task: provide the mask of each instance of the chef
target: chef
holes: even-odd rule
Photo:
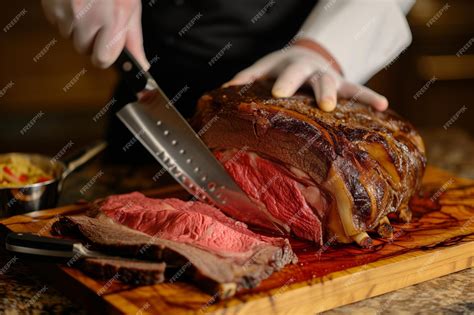
[[[371,77],[404,50],[411,43],[411,33],[405,17],[415,0],[322,0],[318,1],[288,0],[199,0],[41,0],[47,19],[57,26],[62,36],[72,39],[75,48],[79,53],[90,54],[93,65],[103,68],[110,67],[126,46],[142,65],[149,70],[160,86],[185,117],[192,115],[196,101],[204,92],[222,85],[250,84],[256,79],[270,77],[275,79],[272,92],[275,97],[291,97],[304,83],[312,87],[318,106],[325,111],[333,111],[338,98],[354,99],[382,111],[389,106],[385,97],[362,85]],[[126,131],[112,114],[108,140],[113,147],[120,148],[130,139],[130,134]],[[121,80],[116,90],[114,110],[133,100],[134,96]]]

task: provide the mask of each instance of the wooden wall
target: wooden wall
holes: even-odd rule
[[[461,0],[450,2],[439,0],[418,0],[409,15],[409,21],[413,36],[412,45],[387,70],[383,70],[369,82],[370,86],[381,92],[389,98],[392,107],[420,128],[441,129],[461,128],[474,136],[474,108],[473,104],[474,88],[474,21],[471,16],[474,11],[474,2],[469,0]],[[418,97],[414,96],[426,85],[430,86]],[[456,55],[463,47],[467,48],[460,58]],[[439,16],[434,23],[433,16]],[[457,119],[453,116],[458,112]],[[446,125],[451,119],[452,123]]]
[[[116,79],[116,73],[112,70],[102,70],[93,68],[87,57],[76,54],[70,41],[63,39],[45,18],[39,1],[18,0],[0,3],[0,91],[10,82],[15,83],[0,99],[0,151],[36,151],[53,154],[71,140],[78,146],[94,139],[102,137],[105,119],[93,122],[92,117],[109,101]],[[65,92],[63,88],[82,68],[87,70],[72,87]],[[28,122],[41,112],[44,113],[29,130],[22,135],[21,131]],[[5,32],[4,27],[20,13],[17,23]],[[34,58],[50,43],[49,51],[35,62]]]
[[[109,100],[117,78],[113,70],[101,70],[93,68],[87,57],[76,54],[70,42],[61,38],[54,28],[48,24],[43,16],[39,1],[15,0],[0,3],[0,91],[11,82],[15,83],[0,99],[0,152],[13,151],[37,151],[53,154],[71,140],[78,144],[87,143],[102,136],[105,124],[105,118],[93,123],[92,118]],[[419,0],[409,16],[414,38],[413,44],[392,66],[382,71],[370,81],[370,86],[388,96],[393,108],[422,128],[442,128],[463,106],[467,107],[449,128],[462,128],[474,134],[472,97],[474,85],[474,47],[469,47],[460,58],[455,54],[474,37],[474,24],[471,16],[474,11],[474,2],[467,0],[449,2],[449,7],[444,9],[446,1],[430,0]],[[63,88],[83,67],[87,71],[72,88],[64,93]],[[44,113],[30,130],[22,135],[21,130],[32,118],[42,112]],[[434,75],[438,79],[415,101],[414,96]],[[48,44],[56,40],[47,53],[36,62],[32,59]],[[426,24],[439,10],[443,10],[441,16],[429,28]],[[23,11],[17,23],[5,32],[4,28]]]

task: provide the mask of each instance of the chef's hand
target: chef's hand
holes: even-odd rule
[[[124,47],[128,49],[145,69],[150,68],[144,52],[141,25],[141,0],[78,0],[42,0],[42,5],[47,19],[58,27],[62,36],[68,38],[72,37],[75,48],[79,53],[91,54],[92,64],[102,68],[107,68],[116,60]]]
[[[376,109],[382,111],[388,107],[388,102],[386,98],[366,87],[345,80],[338,70],[337,63],[329,58],[327,54],[319,53],[317,50],[303,46],[293,45],[287,48],[268,54],[248,68],[238,73],[231,81],[227,82],[224,86],[246,84],[263,77],[273,77],[277,78],[273,86],[272,93],[274,97],[291,97],[304,83],[308,83],[313,89],[318,105],[323,111],[332,111],[336,106],[337,98],[353,99],[353,100],[373,106]]]

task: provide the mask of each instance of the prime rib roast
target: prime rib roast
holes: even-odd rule
[[[420,184],[425,165],[424,147],[420,137],[409,123],[390,110],[379,112],[353,101],[341,102],[332,113],[327,113],[318,109],[311,91],[302,90],[290,98],[276,99],[271,96],[271,81],[257,81],[250,85],[216,89],[206,94],[199,100],[197,113],[191,122],[199,134],[234,179],[256,204],[259,212],[222,212],[213,206],[197,201],[185,201],[177,199],[152,199],[138,193],[111,196],[95,202],[88,215],[63,217],[52,226],[56,234],[81,238],[94,248],[113,255],[144,260],[82,259],[79,266],[94,276],[109,278],[119,274],[119,281],[146,284],[189,278],[205,289],[218,290],[220,297],[228,297],[241,288],[251,288],[287,264],[298,261],[287,239],[272,234],[275,224],[284,237],[295,236],[319,247],[326,242],[350,243],[354,241],[365,247],[370,246],[372,240],[368,232],[378,233],[382,237],[388,238],[393,236],[389,218],[409,221],[411,217],[408,202]]]
[[[319,110],[316,105],[313,92],[302,89],[293,97],[276,99],[271,96],[272,81],[257,81],[251,84],[217,89],[206,94],[200,98],[193,124],[201,137],[244,191],[259,205],[259,209],[284,230],[298,237],[312,241],[320,245],[331,239],[341,243],[356,242],[362,246],[370,246],[372,241],[367,232],[372,231],[377,232],[383,237],[392,237],[392,228],[389,221],[389,214],[396,214],[402,221],[409,221],[412,216],[407,203],[419,186],[426,162],[422,140],[412,125],[391,110],[378,112],[353,100],[342,102],[330,113]],[[240,221],[268,227],[268,222],[262,222],[261,216],[250,213],[233,212],[226,214]]]

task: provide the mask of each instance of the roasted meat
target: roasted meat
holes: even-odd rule
[[[165,279],[164,275],[166,264],[162,262],[151,262],[100,258],[89,258],[79,261],[80,268],[86,273],[95,278],[110,280],[115,278],[124,283],[138,285],[148,285],[162,283]]]
[[[330,238],[345,243],[355,241],[363,246],[371,246],[371,239],[367,232],[374,231],[385,237],[391,237],[392,229],[387,216],[394,212],[402,220],[409,222],[411,215],[408,205],[409,199],[419,187],[426,162],[423,143],[419,135],[410,124],[391,110],[378,112],[367,106],[351,101],[340,102],[334,112],[327,113],[317,109],[312,91],[301,90],[293,97],[276,99],[271,96],[272,81],[257,81],[250,85],[220,88],[206,94],[199,99],[197,112],[192,122],[198,133],[242,189],[259,205],[259,209],[269,215],[272,221],[288,232],[321,245]],[[268,222],[258,222],[262,216],[238,212],[226,213],[241,222],[268,227]]]
[[[85,259],[75,266],[96,277],[109,278],[118,274],[118,280],[129,283],[140,284],[157,283],[164,280],[172,282],[189,279],[202,288],[222,297],[230,296],[240,289],[254,287],[274,272],[297,260],[287,239],[263,236],[250,231],[244,224],[227,217],[217,209],[200,202],[187,202],[177,199],[156,199],[148,198],[138,192],[122,195],[114,195],[95,203],[88,216],[72,216],[60,218],[52,227],[53,234],[82,239],[94,249],[111,255],[127,258],[138,258],[146,261],[98,259]],[[172,268],[168,278],[163,277],[165,266],[167,270]]]
[[[185,244],[189,244],[224,258],[231,258],[242,265],[265,248],[272,246],[275,255],[286,263],[293,258],[288,240],[281,238],[263,236],[255,233],[248,229],[246,224],[228,217],[215,207],[198,201],[185,201],[173,198],[161,199],[149,198],[138,192],[111,196],[97,203],[98,213],[104,214],[116,222],[155,237]]]

